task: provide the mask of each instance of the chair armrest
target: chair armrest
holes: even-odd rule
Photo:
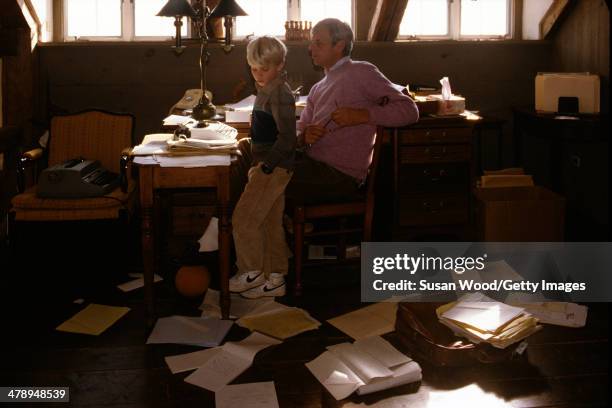
[[[17,182],[19,194],[25,192],[25,176],[26,168],[30,167],[36,164],[39,160],[43,158],[45,151],[41,148],[35,148],[22,153],[17,163]]]
[[[121,191],[125,193],[128,191],[128,170],[129,164],[131,160],[131,156],[132,148],[128,147],[123,149],[121,153],[120,164],[120,181]]]

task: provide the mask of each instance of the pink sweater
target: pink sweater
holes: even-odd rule
[[[412,99],[400,92],[373,64],[363,61],[353,61],[348,57],[344,57],[326,72],[326,76],[312,87],[307,99],[307,104],[297,124],[298,133],[303,132],[307,125],[312,124],[326,125],[328,132],[306,152],[311,158],[325,163],[358,180],[362,180],[366,177],[368,168],[372,158],[372,149],[377,125],[396,127],[408,125],[416,122],[419,117],[418,110]],[[365,108],[369,110],[370,122],[366,124],[341,128],[333,121],[329,121],[331,113],[339,107]]]

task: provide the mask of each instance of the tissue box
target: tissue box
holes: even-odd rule
[[[438,101],[438,115],[457,115],[463,113],[465,110],[465,98],[457,95],[452,95],[449,100],[443,100],[441,93],[436,95],[429,95]]]
[[[439,109],[439,104],[438,100],[427,96],[415,96],[415,102],[419,111],[419,115],[423,116],[431,114],[437,114]]]

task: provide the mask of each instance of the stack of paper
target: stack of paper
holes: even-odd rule
[[[306,331],[317,329],[322,324],[310,316],[305,310],[286,306],[273,301],[263,304],[237,321],[237,324],[253,331],[257,331],[281,340],[291,337]]]
[[[587,306],[564,302],[536,302],[534,303],[513,304],[516,306],[522,307],[537,318],[541,323],[557,325],[568,327],[585,327],[588,309]]]
[[[220,122],[210,122],[206,127],[202,128],[190,127],[191,138],[182,137],[178,140],[167,139],[167,143],[168,149],[171,154],[176,154],[180,153],[189,154],[215,154],[230,153],[234,152],[237,146],[237,129]]]
[[[439,307],[436,312],[440,322],[448,327],[456,334],[467,338],[474,343],[487,342],[495,347],[503,349],[510,345],[523,339],[541,329],[537,319],[523,308],[510,306],[487,297],[479,293],[471,293],[463,296],[457,301]]]
[[[350,343],[343,343],[327,347],[328,350],[306,365],[312,373],[335,398],[339,400],[347,397],[355,391],[362,395],[422,380],[421,367],[417,363],[394,348],[390,343],[378,336],[373,336]]]
[[[205,347],[211,347],[219,345],[223,340],[234,322],[229,320],[209,319],[197,317],[174,316],[158,319],[154,328],[146,343],[149,344],[159,344],[168,343],[194,345]]]
[[[171,126],[186,125],[189,123],[195,122],[194,121],[190,116],[174,115],[170,115],[164,119],[163,122],[163,126]]]

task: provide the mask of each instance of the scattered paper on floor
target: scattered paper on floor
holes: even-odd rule
[[[144,286],[144,277],[140,277],[116,286],[118,288],[124,292],[126,292],[134,290]],[[162,280],[164,279],[160,276],[154,273],[154,283]]]
[[[357,340],[372,336],[385,334],[395,330],[395,324],[397,308],[397,303],[393,302],[379,302],[351,312],[328,320],[328,322],[349,336]]]
[[[215,393],[215,404],[216,408],[234,408],[238,407],[261,408],[279,408],[274,382],[269,382],[252,383],[228,385]]]
[[[127,307],[121,307],[96,304],[91,304],[57,327],[56,330],[61,331],[93,335],[99,335],[123,316],[131,309]]]
[[[213,347],[218,345],[222,342],[233,323],[231,320],[224,320],[209,318],[178,316],[172,316],[158,319],[152,332],[147,340],[147,344],[161,344],[168,343],[194,345],[204,347]]]

